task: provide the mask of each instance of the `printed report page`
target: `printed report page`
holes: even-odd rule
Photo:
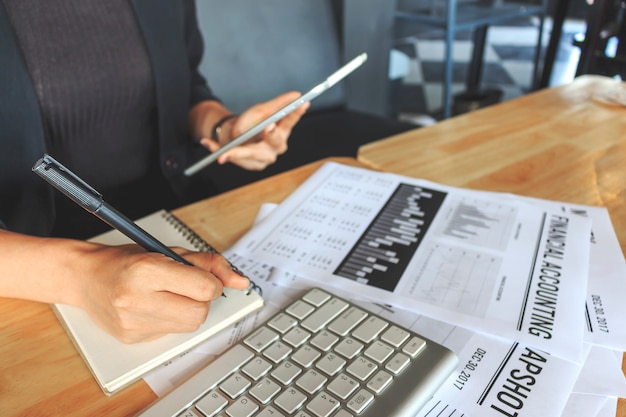
[[[444,321],[526,344],[576,362],[582,362],[585,324],[581,309],[585,302],[589,268],[591,221],[585,218],[548,210],[535,204],[474,191],[449,187],[411,178],[328,162],[236,244],[231,251],[245,257],[262,260],[275,268],[272,280],[282,281],[281,274],[290,273],[370,299],[381,301]]]

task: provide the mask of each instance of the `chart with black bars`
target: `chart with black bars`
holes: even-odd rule
[[[395,289],[407,266],[422,242],[422,237],[426,234],[445,198],[447,193],[413,185],[405,184],[400,184],[387,202],[336,269],[333,274],[368,285],[391,291]]]

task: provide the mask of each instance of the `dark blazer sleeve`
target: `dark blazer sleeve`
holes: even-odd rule
[[[199,101],[217,99],[198,70],[203,53],[204,45],[197,21],[195,0],[131,0],[150,55],[155,83],[157,110],[158,139],[160,144],[159,155],[161,170],[179,196],[187,196],[199,186],[194,183],[205,180],[198,175],[191,177],[185,177],[182,170],[209,152],[193,140],[189,132],[188,117],[189,109]]]
[[[1,96],[0,103],[0,224],[5,228],[13,231],[37,235],[47,235],[52,226],[53,214],[52,189],[31,172],[32,164],[45,153],[44,133],[40,118],[37,98],[10,25],[9,18],[1,1],[0,3],[0,87]]]

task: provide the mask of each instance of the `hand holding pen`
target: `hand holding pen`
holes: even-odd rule
[[[137,245],[107,246],[88,242],[79,242],[87,245],[83,253],[82,261],[86,268],[93,269],[89,274],[78,277],[73,287],[78,296],[73,304],[87,311],[97,324],[123,342],[132,343],[152,340],[169,333],[189,332],[194,331],[205,321],[212,301],[220,297],[225,286],[244,290],[248,285],[248,280],[234,272],[223,256],[213,253],[191,252],[181,249],[179,253],[193,263],[193,267],[182,264],[158,253],[147,252]]]
[[[210,303],[221,295],[225,286],[244,290],[250,282],[220,254],[192,252],[179,248],[168,248],[113,208],[104,202],[100,194],[52,158],[46,155],[32,167],[35,172],[70,198],[141,245],[109,246],[86,242],[64,242],[78,250],[72,250],[73,260],[67,269],[67,281],[72,295],[67,302],[86,310],[95,322],[122,341],[128,343],[151,340],[168,333],[193,331],[204,322],[209,311]]]

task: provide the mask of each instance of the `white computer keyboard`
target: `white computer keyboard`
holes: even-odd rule
[[[456,355],[444,347],[363,309],[363,308],[323,290],[317,288],[311,290],[260,326],[189,380],[142,412],[141,417],[183,416],[188,417],[222,416],[237,417],[264,417],[295,416],[299,417],[400,416],[414,417],[455,368],[457,363]]]

